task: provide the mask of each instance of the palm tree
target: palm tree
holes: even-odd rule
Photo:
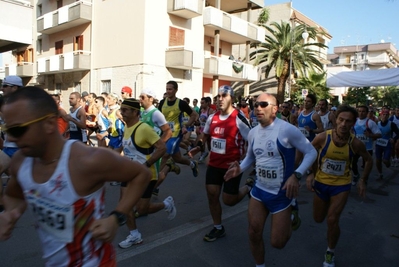
[[[308,72],[308,76],[305,76],[297,79],[296,84],[292,84],[291,93],[291,97],[295,103],[302,97],[302,89],[308,89],[309,93],[316,95],[317,99],[327,99],[327,100],[332,98],[332,94],[330,93],[330,89],[326,85],[326,72],[319,73],[312,70]]]
[[[319,34],[316,29],[305,25],[300,25],[292,29],[289,23],[281,21],[281,25],[273,21],[270,26],[262,25],[271,35],[265,35],[265,42],[260,44],[252,44],[252,47],[256,47],[256,50],[251,53],[250,56],[251,60],[255,60],[254,65],[266,64],[266,77],[268,77],[271,69],[275,67],[275,75],[278,83],[277,94],[277,98],[281,104],[284,100],[284,94],[287,81],[290,75],[290,62],[292,57],[292,74],[297,73],[301,76],[306,76],[307,70],[314,69],[323,70],[323,65],[319,60],[315,48],[327,48],[324,44],[317,42],[313,43],[304,42],[301,34],[307,31],[310,39],[316,39],[316,35]]]

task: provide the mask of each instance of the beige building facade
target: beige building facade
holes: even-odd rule
[[[219,86],[237,81],[246,82],[258,80],[258,69],[248,62],[236,62],[230,59],[234,45],[241,44],[248,46],[252,42],[260,42],[264,40],[264,29],[233,14],[263,7],[263,0],[207,0],[136,0],[132,1],[120,0],[85,0],[81,1],[67,0],[36,0],[28,1],[0,0],[0,6],[9,11],[30,13],[30,19],[24,20],[24,28],[16,32],[12,32],[0,37],[0,51],[12,53],[5,63],[5,75],[17,75],[22,76],[26,85],[37,85],[55,93],[60,93],[66,109],[70,93],[87,91],[99,94],[103,92],[114,92],[119,94],[122,86],[130,86],[133,90],[133,97],[138,97],[144,87],[153,87],[159,99],[163,94],[167,80],[176,80],[179,86],[178,97],[199,98],[203,96],[215,94]],[[13,36],[22,34],[30,27],[32,36],[23,41]],[[0,25],[8,25],[9,21],[0,19]],[[15,28],[22,23],[10,20]]]

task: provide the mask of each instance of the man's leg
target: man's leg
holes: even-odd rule
[[[208,204],[213,221],[214,225],[220,225],[222,221],[222,209],[219,197],[220,199],[221,187],[220,185],[211,184],[207,184],[206,187],[207,192]]]
[[[269,212],[262,203],[252,197],[249,201],[248,214],[249,227],[248,229],[250,245],[251,252],[254,258],[257,265],[265,264],[265,249],[263,237],[263,232],[265,223]]]
[[[229,206],[233,206],[240,202],[250,191],[252,188],[253,184],[251,185],[245,185],[240,188],[239,187],[242,175],[241,173],[239,176],[233,178],[226,182],[224,182],[223,195],[222,194],[223,203]]]
[[[331,197],[330,201],[330,205],[328,210],[327,219],[328,233],[327,231],[328,247],[331,249],[335,249],[336,246],[340,236],[340,232],[339,221],[341,214],[346,204],[349,195],[349,191],[345,191]]]
[[[276,248],[280,249],[284,248],[291,236],[292,230],[291,226],[292,224],[291,217],[292,207],[291,204],[288,208],[280,212],[271,215],[271,245]]]

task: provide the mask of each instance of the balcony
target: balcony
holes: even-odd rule
[[[177,16],[187,19],[189,19],[202,15],[204,3],[204,0],[168,0],[168,13]]]
[[[220,1],[221,6],[220,9],[229,13],[232,12],[239,10],[245,10],[248,8],[248,4],[251,4],[253,10],[254,9],[263,8],[264,4],[264,0],[223,0],[225,1]],[[215,7],[216,5],[217,0],[206,0],[207,6],[211,6]]]
[[[57,11],[50,12],[42,16],[37,19],[37,32],[45,34],[51,34],[91,22],[92,18],[92,9],[91,2],[79,1],[66,6],[64,6],[56,10]]]
[[[203,54],[184,49],[184,47],[179,47],[181,48],[171,48],[165,52],[165,63],[166,67],[186,70],[197,69],[203,68]]]
[[[12,75],[16,75],[22,77],[32,77],[34,76],[34,72],[33,65],[35,63],[29,62],[20,62],[17,64],[11,64],[7,67],[5,68],[5,72],[6,76]]]
[[[243,44],[247,41],[256,42],[264,42],[265,34],[265,29],[235,16],[222,11],[213,7],[206,7],[204,10],[203,19],[203,23],[205,27],[205,36],[214,36],[215,29],[220,31],[220,39],[224,41],[228,42],[232,44]]]
[[[213,56],[209,58],[205,58],[204,66],[204,70],[203,72],[205,77],[219,76],[219,79],[223,79],[233,81],[254,81],[258,80],[258,68],[253,66],[253,65],[235,61],[223,58]]]
[[[38,74],[49,74],[60,73],[81,71],[90,70],[91,61],[91,57],[90,52],[77,50],[79,51],[70,52],[45,58],[39,58],[37,62],[38,63],[37,70]]]

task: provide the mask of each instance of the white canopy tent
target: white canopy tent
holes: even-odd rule
[[[391,68],[389,69],[372,70],[358,71],[347,71],[335,73],[327,72],[327,87],[357,87],[380,86],[399,86],[399,68]]]

